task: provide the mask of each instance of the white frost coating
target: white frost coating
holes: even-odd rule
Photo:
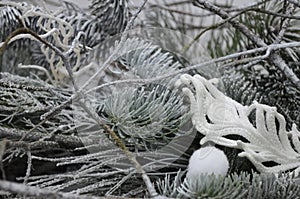
[[[191,76],[185,73],[176,84],[178,86],[183,85],[183,93],[189,97],[193,124],[198,131],[205,136],[200,142],[201,145],[209,141],[219,145],[235,148],[243,150],[239,156],[248,158],[259,171],[265,173],[277,173],[293,169],[300,172],[300,133],[294,124],[292,130],[288,132],[286,129],[286,122],[284,117],[276,111],[276,108],[254,102],[251,106],[243,106],[237,102],[229,98],[222,93],[207,80],[199,75]],[[247,143],[240,140],[226,138],[227,135],[238,135],[247,139]],[[271,160],[279,165],[273,166],[266,166],[262,163],[270,162]],[[250,113],[254,118],[254,126],[250,121],[249,117]]]
[[[206,146],[208,147],[203,147],[195,151],[190,158],[188,167],[187,178],[194,178],[201,175],[206,173],[208,174],[212,174],[225,176],[229,168],[229,163],[227,158],[223,151],[220,150],[213,146]]]

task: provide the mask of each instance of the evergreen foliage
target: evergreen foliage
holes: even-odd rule
[[[226,94],[230,97],[245,105],[249,105],[255,100],[261,103],[277,107],[279,112],[285,116],[288,122],[290,128],[292,123],[300,124],[299,106],[300,98],[300,92],[285,76],[280,70],[265,60],[251,62],[248,64],[237,64],[233,67],[221,68],[222,79],[226,89]],[[256,6],[239,15],[239,20],[257,35],[261,37],[267,45],[280,42],[284,43],[296,41],[299,41],[299,20],[298,16],[300,12],[299,8],[292,5],[288,5],[286,1],[268,1]],[[208,46],[213,57],[218,57],[253,48],[255,44],[237,30],[230,27],[225,27],[219,35],[213,37]],[[279,51],[283,58],[295,74],[300,77],[299,52],[298,48],[286,48]],[[280,40],[278,35],[282,28],[283,24],[286,24],[286,30]],[[288,16],[291,18],[286,18],[282,16]]]
[[[270,63],[269,58],[255,59],[263,55],[261,50],[239,56],[225,57],[235,53],[258,48],[257,44],[227,22],[218,22],[213,14],[206,11],[199,15],[197,1],[147,2],[145,7],[137,7],[132,0],[93,0],[85,11],[71,2],[61,2],[61,9],[56,12],[50,12],[28,3],[0,2],[0,43],[0,76],[0,169],[1,179],[49,190],[59,193],[63,192],[83,196],[156,197],[151,188],[157,190],[160,196],[178,198],[299,198],[300,192],[299,177],[293,172],[275,174],[254,172],[255,168],[248,159],[237,156],[240,151],[226,147],[220,147],[228,157],[231,166],[226,177],[212,174],[201,174],[188,179],[185,170],[188,166],[188,159],[193,151],[199,148],[200,134],[194,135],[189,101],[184,96],[182,90],[174,86],[183,71],[192,75],[199,74],[210,81],[227,95],[243,105],[250,105],[254,101],[276,107],[278,112],[284,115],[289,129],[300,125],[300,91],[282,71]],[[237,8],[230,4],[218,5],[221,11],[228,12],[263,40],[267,45],[300,42],[299,29],[300,7],[291,0],[280,1],[269,0],[259,2],[249,7]],[[300,79],[299,46],[283,48],[276,50],[294,74]],[[290,150],[299,149],[297,135],[290,133],[282,144],[283,149],[291,139]],[[18,191],[9,193],[0,191],[0,196],[8,198],[21,198]],[[209,35],[206,48],[201,47],[198,40],[207,31]],[[32,31],[13,36],[20,39],[9,43],[10,36],[23,28]],[[279,131],[279,120],[266,126]],[[249,124],[256,128],[255,117],[249,113]],[[240,137],[228,135],[223,139],[244,140]],[[188,84],[192,92],[200,89]],[[197,94],[197,103],[205,95]],[[263,166],[276,165],[272,160]],[[205,66],[188,68],[206,62]],[[143,14],[134,21],[140,10]],[[90,83],[84,89],[80,86]],[[209,54],[216,60],[211,61]],[[246,59],[254,61],[241,62]],[[132,26],[138,29],[129,30]],[[158,27],[152,29],[147,26]]]
[[[281,173],[278,177],[273,174],[259,174],[255,173],[251,174],[247,173],[233,174],[225,177],[212,174],[201,174],[198,178],[197,182],[191,180],[183,177],[185,172],[181,171],[178,171],[175,177],[166,176],[165,179],[157,182],[158,190],[164,195],[173,198],[211,198],[215,199],[220,198],[258,198],[262,199],[273,198],[298,198],[300,193],[300,188],[299,184],[295,182],[294,177],[288,174]]]

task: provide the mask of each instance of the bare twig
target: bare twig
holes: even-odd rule
[[[300,16],[296,16],[285,14],[278,13],[270,11],[271,10],[266,10],[258,8],[257,7],[257,6],[267,2],[267,1],[271,1],[269,0],[265,1],[263,1],[255,2],[255,3],[251,5],[247,5],[243,7],[236,8],[224,9],[223,10],[227,12],[238,12],[231,17],[234,18],[237,16],[250,11],[254,11],[254,12],[267,14],[288,19],[294,19],[299,20],[300,18]],[[196,14],[170,8],[166,6],[156,4],[152,4],[151,8],[152,7],[156,7],[167,11],[176,13],[189,16],[198,17],[205,17],[213,15],[211,14]]]
[[[277,13],[270,11],[262,9],[256,8],[252,8],[247,11],[254,11],[260,13],[262,13],[278,17],[281,17],[287,19],[292,19],[299,20],[300,18],[300,16],[290,15],[287,13],[288,14],[283,14]]]
[[[184,4],[188,4],[193,2],[193,0],[184,0],[182,1],[178,1],[170,3],[164,4],[169,7],[170,6],[176,6]]]

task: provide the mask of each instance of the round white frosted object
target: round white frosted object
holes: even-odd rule
[[[199,149],[194,152],[190,158],[188,168],[187,177],[193,177],[203,174],[207,173],[208,174],[214,173],[216,175],[220,175],[225,176],[229,168],[229,163],[227,158],[223,151],[213,146],[207,146]]]

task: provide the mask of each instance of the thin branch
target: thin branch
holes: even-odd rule
[[[83,95],[80,95],[83,89],[88,85],[90,81],[91,81],[99,74],[108,67],[108,65],[118,54],[118,52],[120,48],[125,42],[127,37],[127,33],[126,33],[129,29],[133,27],[133,24],[139,13],[140,13],[147,2],[147,0],[144,0],[143,4],[142,4],[138,10],[132,17],[128,23],[125,29],[125,34],[123,34],[119,43],[116,49],[115,50],[105,62],[103,67],[95,73],[95,75],[90,78],[79,90],[74,81],[73,86],[74,86],[77,96],[79,93],[80,97],[80,99],[84,99],[85,100],[80,102],[81,105],[88,114],[96,121],[98,125],[105,129],[105,130],[114,140],[127,156],[128,158],[133,164],[137,170],[138,173],[140,173],[143,179],[151,197],[157,197],[158,195],[150,179],[139,163],[136,159],[134,155],[130,152],[126,146],[113,130],[111,130],[109,126],[105,124],[105,123],[94,110],[91,110],[86,104],[86,100]],[[68,69],[68,72],[71,78],[73,77],[72,75],[72,71]],[[64,61],[69,61],[66,59],[64,59]]]
[[[276,41],[275,39],[274,43],[280,43],[282,40],[287,29],[289,24],[290,24],[290,18],[284,17],[283,16],[283,20],[284,20],[282,24],[279,32],[277,36],[276,37]],[[293,16],[293,15],[294,9],[295,11],[294,5],[288,6],[290,5],[286,5],[287,12],[287,16]]]
[[[179,1],[172,3],[170,3],[164,4],[169,7],[170,6],[176,6],[180,5],[185,4],[193,3],[193,0],[182,0],[184,1]]]
[[[241,11],[242,12],[237,13],[229,18],[226,19],[222,21],[215,24],[213,24],[210,26],[206,28],[197,35],[194,38],[191,42],[184,47],[182,51],[184,52],[194,43],[198,40],[199,40],[202,35],[208,31],[212,29],[214,29],[224,25],[224,24],[237,17],[244,13],[245,13],[251,9],[252,9],[251,7],[246,9]]]
[[[8,181],[0,180],[0,190],[7,191],[11,193],[20,194],[24,196],[33,196],[41,198],[50,198],[69,199],[104,199],[105,197],[85,196],[76,195],[74,194],[61,192],[53,191],[47,189],[43,189],[25,185],[13,182]]]
[[[281,17],[287,19],[291,19],[300,20],[300,16],[296,16],[287,14],[283,14],[277,13],[267,10],[256,8],[252,8],[246,11],[253,11],[266,14],[278,17]]]
[[[246,63],[250,61],[260,60],[268,58],[270,56],[271,52],[280,49],[296,47],[300,47],[300,42],[290,42],[292,43],[273,44],[263,47],[257,48],[228,55],[218,58],[213,59],[199,64],[193,65],[171,73],[164,74],[160,76],[152,78],[146,79],[130,79],[120,80],[103,84],[96,87],[94,87],[84,93],[89,93],[102,88],[114,85],[121,84],[144,84],[156,82],[167,78],[173,77],[180,74],[186,73],[192,70],[203,67],[208,65],[217,63],[247,55],[266,51],[265,55],[260,56],[251,58],[247,58],[244,60],[239,60],[239,62],[236,61],[234,64],[240,63]]]
[[[299,91],[300,89],[300,80],[295,74],[288,66],[282,58],[277,52],[273,52],[269,58],[269,62],[274,65],[282,71],[286,77],[288,79],[296,86]],[[256,35],[246,26],[238,21],[234,19],[233,19],[229,21],[231,25],[240,31],[249,39],[255,44],[259,47],[266,47],[267,45],[260,37]],[[206,9],[218,15],[224,19],[227,19],[231,17],[229,14],[220,8],[204,0],[198,0],[194,2],[194,5],[201,7],[203,6]]]
[[[171,12],[184,15],[195,17],[204,17],[208,15],[205,14],[196,14],[192,13],[189,11],[184,11],[171,8],[168,7],[163,5],[156,4],[152,4],[150,8],[158,8]]]
[[[7,143],[7,139],[5,138],[1,140],[0,143],[0,170],[2,174],[2,179],[6,180],[6,176],[5,171],[3,165],[3,158],[6,148]]]
[[[230,24],[241,31],[247,37],[254,43],[258,45],[259,47],[263,47],[267,45],[268,44],[265,44],[263,40],[248,29],[248,27],[243,24],[242,24],[237,20],[233,19],[229,21]],[[206,9],[218,15],[225,20],[232,17],[226,12],[220,8],[214,5],[207,1],[203,0],[196,0],[194,3],[195,6],[202,8],[202,6]]]
[[[18,140],[23,137],[24,137],[24,141],[31,142],[39,141],[41,139],[46,136],[48,135],[46,134],[35,131],[31,131],[29,134],[28,131],[23,130],[19,130],[8,128],[1,126],[0,127],[0,139],[5,139],[3,138],[10,139]],[[82,141],[83,138],[79,138],[75,136],[59,135],[61,134],[57,135],[54,135],[47,139],[47,143],[51,141],[59,144],[60,147],[64,147],[70,149],[81,147],[83,146]]]
[[[20,69],[35,69],[41,71],[45,73],[49,81],[53,84],[54,84],[54,81],[47,69],[41,66],[37,65],[24,65],[21,63],[16,66]]]
[[[241,7],[229,8],[228,9],[224,8],[224,11],[229,12],[243,11],[244,10],[250,8],[256,7],[260,5],[264,4],[272,0],[264,0],[262,1],[254,2],[253,4],[242,6]]]
[[[145,6],[148,0],[144,0],[144,1],[143,3],[132,17],[126,26],[124,32],[128,31],[129,30],[133,27],[134,23],[134,21],[135,21],[137,17],[141,12]]]
[[[271,15],[288,19],[300,19],[300,16],[294,16],[290,14],[285,15],[285,14],[276,13],[271,11],[260,9],[255,7],[263,3],[267,2],[268,1],[264,1],[262,2],[258,2],[254,4],[249,6],[243,7],[236,9],[233,10],[236,11],[241,11],[237,13],[228,18],[227,19],[217,23],[209,26],[205,28],[205,27],[195,27],[195,28],[199,29],[206,28],[199,33],[199,34],[195,36],[193,40],[183,48],[183,52],[184,52],[195,42],[200,39],[201,36],[208,31],[222,26],[226,23],[242,14],[252,11],[263,13]],[[229,9],[228,8],[228,11],[226,8],[226,11],[230,12],[234,11]],[[287,25],[288,23],[289,22],[284,23]],[[277,43],[279,42],[274,42]]]
[[[27,166],[26,173],[25,175],[23,184],[27,184],[28,180],[29,176],[30,177],[32,165],[32,158],[31,151],[27,151]]]
[[[79,93],[83,91],[94,79],[106,69],[108,68],[110,63],[114,61],[114,60],[118,55],[120,49],[124,44],[127,38],[127,32],[131,27],[132,29],[135,20],[139,14],[141,12],[147,1],[148,0],[144,0],[143,4],[140,7],[136,12],[131,18],[126,26],[124,31],[121,37],[120,41],[117,46],[111,54],[106,60],[103,64],[103,65],[93,76],[88,79],[86,83],[82,86],[80,88],[78,91]]]
[[[268,1],[265,1],[261,2],[257,2],[251,5],[248,5],[243,7],[231,9],[223,9],[224,11],[229,12],[239,12],[235,14],[230,18],[234,18],[239,15],[250,11],[255,11],[253,12],[268,14],[274,16],[281,17],[289,19],[294,19],[299,20],[300,18],[300,16],[296,16],[285,14],[278,13],[263,9],[257,8],[257,6],[267,2]],[[198,17],[204,17],[211,16],[211,14],[196,14],[179,10],[173,9],[166,6],[156,4],[152,4],[151,8],[152,7],[156,7],[167,11],[176,13],[189,16]],[[269,1],[271,0],[267,0]]]
[[[91,111],[86,105],[86,104],[82,102],[81,105],[84,109],[97,123],[97,124],[103,128],[104,128],[105,132],[107,132],[109,136],[113,137],[112,138],[123,152],[125,153],[127,157],[132,163],[135,167],[137,171],[137,173],[141,174],[143,180],[146,186],[151,197],[155,198],[160,197],[156,191],[149,177],[145,171],[137,160],[135,156],[129,150],[123,142],[118,136],[109,126],[105,124],[100,117],[95,111]]]
[[[50,43],[39,35],[33,31],[31,29],[22,27],[17,29],[9,35],[0,47],[0,53],[1,55],[3,51],[11,41],[12,39],[21,34],[29,34],[33,36],[36,39],[54,51],[59,55],[65,64],[65,66],[70,76],[71,81],[74,87],[78,89],[75,83],[73,73],[68,57],[63,53],[55,46]]]
[[[289,2],[297,6],[298,7],[300,7],[300,5],[299,1],[293,0],[288,0]]]

